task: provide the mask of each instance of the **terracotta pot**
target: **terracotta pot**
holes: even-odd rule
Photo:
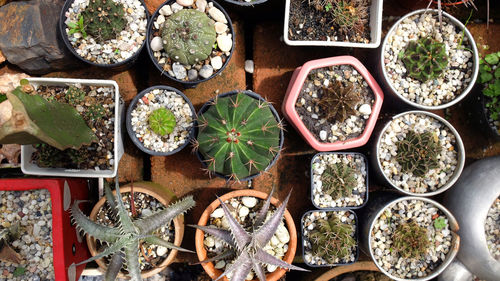
[[[149,182],[138,182],[133,184],[134,193],[143,193],[152,196],[165,206],[177,199],[171,191],[160,185]],[[170,250],[170,252],[166,259],[158,266],[150,270],[144,271],[141,274],[142,278],[148,278],[164,270],[174,259],[177,253],[177,250]],[[177,247],[181,245],[184,233],[184,219],[183,215],[178,215],[173,221],[175,229],[174,243]],[[91,220],[95,221],[98,212],[104,204],[106,200],[103,196],[93,208],[89,217]],[[87,245],[92,256],[98,254],[96,247],[96,240],[88,235],[86,235]],[[128,184],[120,188],[120,192],[123,194],[131,191],[131,185]],[[107,267],[103,259],[98,259],[96,261],[100,268],[105,271]],[[121,271],[117,277],[129,279],[127,275],[126,277]],[[112,192],[116,197],[116,190]]]
[[[309,61],[295,70],[290,81],[282,107],[282,112],[289,121],[298,131],[305,140],[315,149],[319,151],[335,151],[359,147],[367,143],[376,123],[382,104],[384,97],[382,90],[370,73],[360,61],[354,57],[350,56],[339,56]],[[298,113],[295,108],[296,103],[304,83],[310,71],[314,69],[333,66],[336,65],[350,65],[359,72],[372,90],[375,99],[370,116],[366,123],[364,131],[360,136],[342,141],[338,141],[331,143],[320,142],[307,128],[300,118]]]
[[[341,275],[346,273],[360,271],[375,271],[379,272],[378,268],[376,267],[375,263],[374,263],[370,261],[363,261],[361,262],[357,262],[353,264],[344,266],[336,267],[332,269],[329,270],[313,280],[316,281],[328,281]]]
[[[290,235],[290,240],[288,243],[288,250],[285,254],[283,260],[288,263],[292,263],[295,255],[297,244],[297,235],[295,225],[292,217],[288,210],[285,210],[284,216],[286,225]],[[264,200],[267,198],[268,194],[263,192],[250,189],[246,189],[244,190],[238,190],[227,193],[219,198],[223,201],[236,197],[247,196],[255,197]],[[207,259],[207,252],[204,246],[204,232],[198,229],[196,230],[195,239],[196,251],[200,261]],[[219,200],[214,200],[205,210],[201,216],[198,225],[203,226],[207,225],[211,213],[220,206]],[[215,279],[223,273],[222,271],[215,268],[213,262],[203,263],[202,265],[204,269],[211,278]],[[266,281],[276,281],[282,277],[286,272],[286,270],[282,268],[277,268],[275,271],[266,275]],[[279,202],[276,198],[272,197],[271,204],[277,207],[279,206]],[[227,277],[224,277],[224,281],[229,281]],[[251,281],[256,281],[259,279],[254,279]]]

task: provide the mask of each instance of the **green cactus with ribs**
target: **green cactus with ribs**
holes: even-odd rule
[[[446,49],[445,44],[437,41],[430,37],[424,37],[417,40],[410,41],[406,49],[400,55],[409,76],[420,81],[425,82],[439,77],[446,68],[448,64],[448,57],[446,53]]]
[[[355,171],[350,165],[342,162],[340,162],[332,165],[328,165],[325,170],[321,176],[323,191],[331,196],[335,200],[339,199],[343,197],[347,197],[351,196],[354,189],[358,184]]]
[[[405,138],[397,142],[396,145],[397,149],[396,160],[401,166],[401,171],[404,173],[413,173],[414,176],[420,177],[424,176],[430,169],[439,168],[439,161],[438,156],[441,154],[442,148],[437,138],[430,132],[418,133],[410,129],[406,134]]]
[[[85,32],[94,37],[98,43],[117,38],[118,34],[125,29],[127,22],[124,16],[124,5],[111,0],[90,0],[88,5],[82,12]]]

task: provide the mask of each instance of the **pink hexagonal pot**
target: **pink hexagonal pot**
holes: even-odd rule
[[[384,96],[382,90],[371,74],[359,60],[351,56],[338,56],[333,57],[309,61],[302,66],[297,68],[294,72],[290,81],[282,107],[282,112],[288,120],[302,136],[308,144],[318,151],[330,151],[343,150],[358,147],[367,143],[373,130],[382,106]],[[343,141],[339,141],[331,143],[320,142],[307,128],[300,118],[295,108],[296,103],[301,90],[308,74],[311,70],[336,65],[344,65],[347,64],[353,66],[363,77],[372,90],[375,97],[375,101],[372,107],[372,112],[361,135],[357,137]]]

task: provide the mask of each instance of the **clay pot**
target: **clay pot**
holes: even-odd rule
[[[379,272],[378,268],[376,267],[375,263],[374,263],[370,261],[364,261],[360,262],[357,262],[350,265],[342,266],[333,268],[327,271],[318,277],[313,280],[316,281],[328,281],[341,275],[346,273],[360,271],[375,271]]]

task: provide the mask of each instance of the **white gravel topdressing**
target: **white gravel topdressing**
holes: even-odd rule
[[[491,254],[496,260],[500,261],[500,198],[497,198],[489,210],[487,217],[485,221],[485,228],[486,238],[489,250]]]

